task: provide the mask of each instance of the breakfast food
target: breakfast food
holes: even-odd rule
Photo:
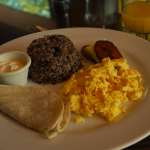
[[[122,54],[120,53],[118,49],[112,42],[105,40],[100,40],[95,43],[89,46],[89,45],[84,46],[82,47],[81,52],[86,58],[94,62],[98,62],[96,63],[102,62],[102,59],[109,57],[111,59],[116,59],[123,58]]]
[[[0,110],[16,120],[26,126],[35,130],[40,131],[41,135],[50,139],[57,135],[58,133],[63,131],[65,129],[69,122],[70,118],[70,106],[69,102],[66,98],[59,95],[51,91],[41,87],[23,86],[10,86],[0,85]]]
[[[66,127],[68,125],[70,118],[71,114],[70,110],[70,106],[69,99],[63,96],[59,95],[59,96],[62,100],[64,105],[63,117],[62,115],[61,121],[60,119],[58,126],[57,124],[56,127],[52,130],[55,131],[62,132]]]
[[[81,116],[77,116],[75,120],[76,123],[84,123],[85,121]]]
[[[67,37],[63,35],[47,35],[42,38],[36,39],[28,46],[27,51],[28,55],[30,56],[32,61],[31,65],[29,69],[29,76],[34,82],[41,83],[51,83],[53,84],[61,82],[68,79],[75,72],[81,67],[81,58],[80,54],[75,48],[71,40]]]
[[[123,58],[121,54],[117,48],[112,42],[105,40],[100,40],[96,42],[94,47],[95,49],[96,54],[97,58],[101,61],[99,62],[102,62],[102,59],[109,57],[111,59],[116,59]]]
[[[99,61],[96,56],[94,52],[95,51],[91,52],[94,56],[92,58],[92,55],[88,52],[88,48],[89,50],[91,46],[87,45],[86,45],[81,48],[81,52],[83,55],[84,56],[89,60],[96,63],[96,59],[99,63]],[[91,49],[94,50],[94,49],[95,48]],[[95,46],[95,43],[94,44]],[[93,45],[92,44],[92,46],[93,46]],[[95,58],[95,59],[94,60],[94,58]]]
[[[130,69],[128,63],[127,65],[127,60],[123,59],[124,58],[110,60],[110,58],[106,58],[102,60],[102,63],[98,63],[94,65],[90,65],[89,67],[82,69],[78,70],[78,72],[74,73],[64,86],[63,88],[59,90],[59,94],[63,95],[64,96],[69,97],[70,100],[71,110],[77,114],[81,114],[85,116],[90,117],[95,113],[99,114],[103,117],[110,121],[111,121],[120,114],[126,111],[126,106],[122,106],[121,104],[126,102],[128,101],[139,100],[142,96],[144,89],[139,83],[140,83],[142,79],[140,74],[135,70]]]
[[[0,73],[12,72],[20,69],[24,66],[20,61],[4,60],[6,61],[0,61]]]
[[[82,52],[83,56],[86,56],[84,57],[91,61],[95,63],[95,62],[100,63],[100,60],[97,58],[94,47],[95,43],[91,45],[89,45],[83,46],[81,49],[81,54]]]

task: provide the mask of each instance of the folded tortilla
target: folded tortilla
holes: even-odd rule
[[[69,99],[65,97],[60,95],[61,98],[64,104],[63,118],[59,125],[55,125],[57,126],[52,130],[59,132],[62,132],[67,126],[69,122],[71,114],[70,107]]]
[[[47,138],[50,139],[54,138],[58,133],[59,132],[56,132],[52,130],[47,133],[42,133],[41,131],[41,134],[42,136]]]
[[[58,120],[60,121],[58,123],[55,127],[55,128],[47,133],[42,133],[40,134],[44,137],[48,137],[47,138],[51,139],[57,135],[58,133],[63,131],[67,126],[70,120],[71,115],[70,106],[69,99],[63,96],[59,95],[62,100],[64,104],[64,109],[62,118]]]
[[[26,126],[33,129],[43,133],[53,132],[52,131],[56,126],[62,122],[63,122],[64,108],[64,104],[61,97],[53,92],[44,88],[40,87],[26,86],[19,86],[21,87],[15,86],[0,86],[0,110],[16,120]],[[69,111],[68,109],[67,112]],[[70,119],[69,117],[68,120]]]

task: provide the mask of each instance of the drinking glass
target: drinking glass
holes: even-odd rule
[[[122,0],[122,23],[123,31],[136,35],[149,41],[150,41],[150,0]]]
[[[117,11],[117,0],[86,0],[85,18],[86,25],[92,27],[109,28],[109,27],[114,25],[116,23],[117,17],[116,15]]]

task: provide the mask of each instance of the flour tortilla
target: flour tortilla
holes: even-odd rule
[[[40,132],[47,133],[53,130],[63,117],[64,107],[63,101],[62,100],[59,95],[58,95],[51,91],[41,87],[19,86],[21,87],[15,86],[0,86],[0,110],[16,120],[26,126]],[[57,134],[53,134],[51,135],[55,135]]]
[[[67,126],[70,120],[71,115],[70,106],[69,99],[63,96],[59,95],[61,98],[64,104],[64,109],[62,118],[58,120],[60,121],[58,123],[55,127],[55,128],[47,133],[42,133],[40,134],[44,137],[46,137],[50,139],[54,138],[58,133],[63,131]]]
[[[71,113],[70,108],[70,106],[69,99],[65,97],[60,95],[61,98],[64,104],[64,108],[63,117],[62,121],[57,124],[59,125],[55,125],[57,126],[52,130],[59,132],[62,132],[67,126],[70,120]]]
[[[42,133],[41,131],[41,134],[42,136],[47,138],[50,139],[54,138],[58,133],[59,132],[56,132],[52,130],[47,133]]]

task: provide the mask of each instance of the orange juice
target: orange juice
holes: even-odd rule
[[[126,28],[131,32],[140,33],[138,34],[143,34],[150,33],[150,2],[146,2],[142,1],[144,2],[136,2],[126,5],[122,13],[122,19],[125,26],[125,28]]]

